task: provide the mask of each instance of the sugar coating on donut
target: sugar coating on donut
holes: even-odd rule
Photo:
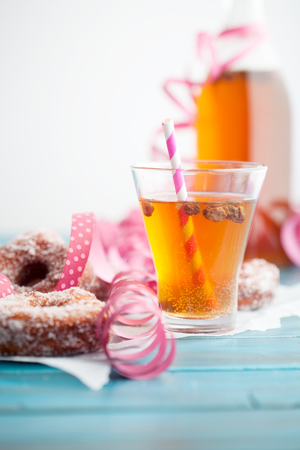
[[[73,288],[63,291],[47,293],[32,292],[30,293],[10,295],[0,300],[0,355],[47,356],[63,356],[93,352],[100,349],[101,345],[95,334],[95,326],[97,319],[105,304],[97,299],[93,294],[79,288]]]
[[[15,293],[23,293],[35,291],[47,293],[55,290],[64,268],[68,252],[68,247],[60,236],[53,231],[45,229],[37,229],[17,236],[11,241],[0,247],[0,270],[11,282],[14,288]],[[89,262],[88,261],[82,275],[78,282],[78,286],[95,294],[97,298],[103,300],[107,298],[109,289],[109,285],[96,276]]]
[[[279,270],[277,266],[262,259],[255,258],[251,260],[243,262],[239,275],[238,294],[238,310],[255,310],[268,303],[271,302],[277,290],[279,283]]]

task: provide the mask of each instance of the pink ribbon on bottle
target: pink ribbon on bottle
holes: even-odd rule
[[[184,105],[173,92],[174,85],[182,85],[186,87],[189,95],[194,102],[195,97],[194,93],[196,88],[198,89],[212,83],[218,79],[222,73],[228,69],[237,61],[260,45],[267,36],[266,30],[264,24],[254,24],[226,29],[217,35],[204,32],[198,34],[196,39],[197,51],[197,56],[202,59],[204,54],[208,53],[210,61],[210,68],[208,76],[206,80],[202,82],[193,82],[188,79],[170,78],[166,80],[163,86],[163,90],[167,95],[179,108],[185,115],[185,120],[174,123],[175,129],[185,128],[193,126],[196,119],[196,113]],[[252,37],[253,41],[238,53],[234,55],[223,63],[219,61],[216,48],[216,41],[222,39],[233,36],[244,38]],[[162,158],[166,159],[167,157],[164,151],[159,148],[156,143],[156,138],[161,134],[162,130],[158,129],[155,134],[152,146],[152,155],[153,159]]]

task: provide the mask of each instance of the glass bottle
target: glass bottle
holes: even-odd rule
[[[286,216],[290,194],[290,110],[288,98],[280,72],[278,60],[269,39],[265,39],[257,47],[238,60],[217,78],[214,82],[206,84],[196,99],[197,113],[196,123],[198,158],[203,159],[250,161],[266,164],[269,168],[254,218],[245,257],[247,259],[257,257],[263,258],[280,266],[287,265],[289,261],[281,246],[279,238],[280,226]],[[226,28],[230,28],[263,23],[263,5],[261,0],[233,0],[228,23]],[[223,43],[223,53],[228,53],[228,45],[234,53],[240,44],[239,37]]]

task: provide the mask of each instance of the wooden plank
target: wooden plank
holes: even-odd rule
[[[256,370],[300,369],[300,338],[296,337],[285,338],[275,337],[271,339],[249,339],[245,338],[241,339],[234,336],[229,339],[220,339],[215,337],[191,339],[189,338],[178,341],[176,357],[173,365],[170,369],[171,371],[182,370]]]
[[[286,285],[292,285],[300,282],[300,268],[294,265],[291,265],[287,267],[280,270],[280,283]]]
[[[11,412],[17,413],[26,411],[30,414],[37,412],[87,411],[126,411],[163,410],[167,411],[178,410],[203,411],[267,409],[283,409],[300,407],[300,371],[287,371],[264,371],[226,372],[218,371],[166,372],[154,380],[142,381],[126,380],[118,376],[114,376],[110,383],[105,386],[101,391],[95,392],[89,390],[70,375],[59,371],[45,377],[39,372],[39,377],[30,374],[11,376],[1,376],[0,381],[0,414]]]
[[[223,450],[299,450],[300,434],[300,410],[291,410],[287,411],[246,411],[232,412],[228,411],[215,413],[207,412],[200,413],[182,411],[178,413],[145,412],[130,414],[122,414],[118,413],[110,414],[105,413],[48,415],[19,415],[12,418],[8,415],[1,419],[2,430],[0,439],[1,449],[24,448],[35,449],[39,448],[48,449],[63,448],[82,449],[97,448],[143,450],[156,448],[162,450],[167,449],[190,450],[188,449]]]
[[[296,316],[290,316],[292,317],[282,318],[281,321],[281,327],[267,330],[265,331],[251,331],[249,330],[242,333],[237,334],[233,336],[218,336],[219,339],[226,339],[237,338],[241,339],[245,338],[262,339],[266,339],[275,337],[279,337],[283,338],[288,337],[300,337],[300,317]],[[213,337],[208,335],[207,337],[203,337],[204,339]]]

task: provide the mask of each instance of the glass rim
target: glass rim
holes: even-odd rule
[[[219,173],[226,172],[251,172],[266,171],[268,168],[265,164],[243,161],[215,160],[182,159],[182,166],[181,170],[185,173],[202,172],[215,172]],[[131,164],[130,168],[134,170],[167,171],[174,171],[170,164],[169,160],[157,161],[143,163],[139,163]],[[192,168],[184,167],[185,164],[206,164],[229,166],[220,168],[216,167],[207,168],[195,167]],[[231,167],[235,165],[239,166],[241,167]]]

